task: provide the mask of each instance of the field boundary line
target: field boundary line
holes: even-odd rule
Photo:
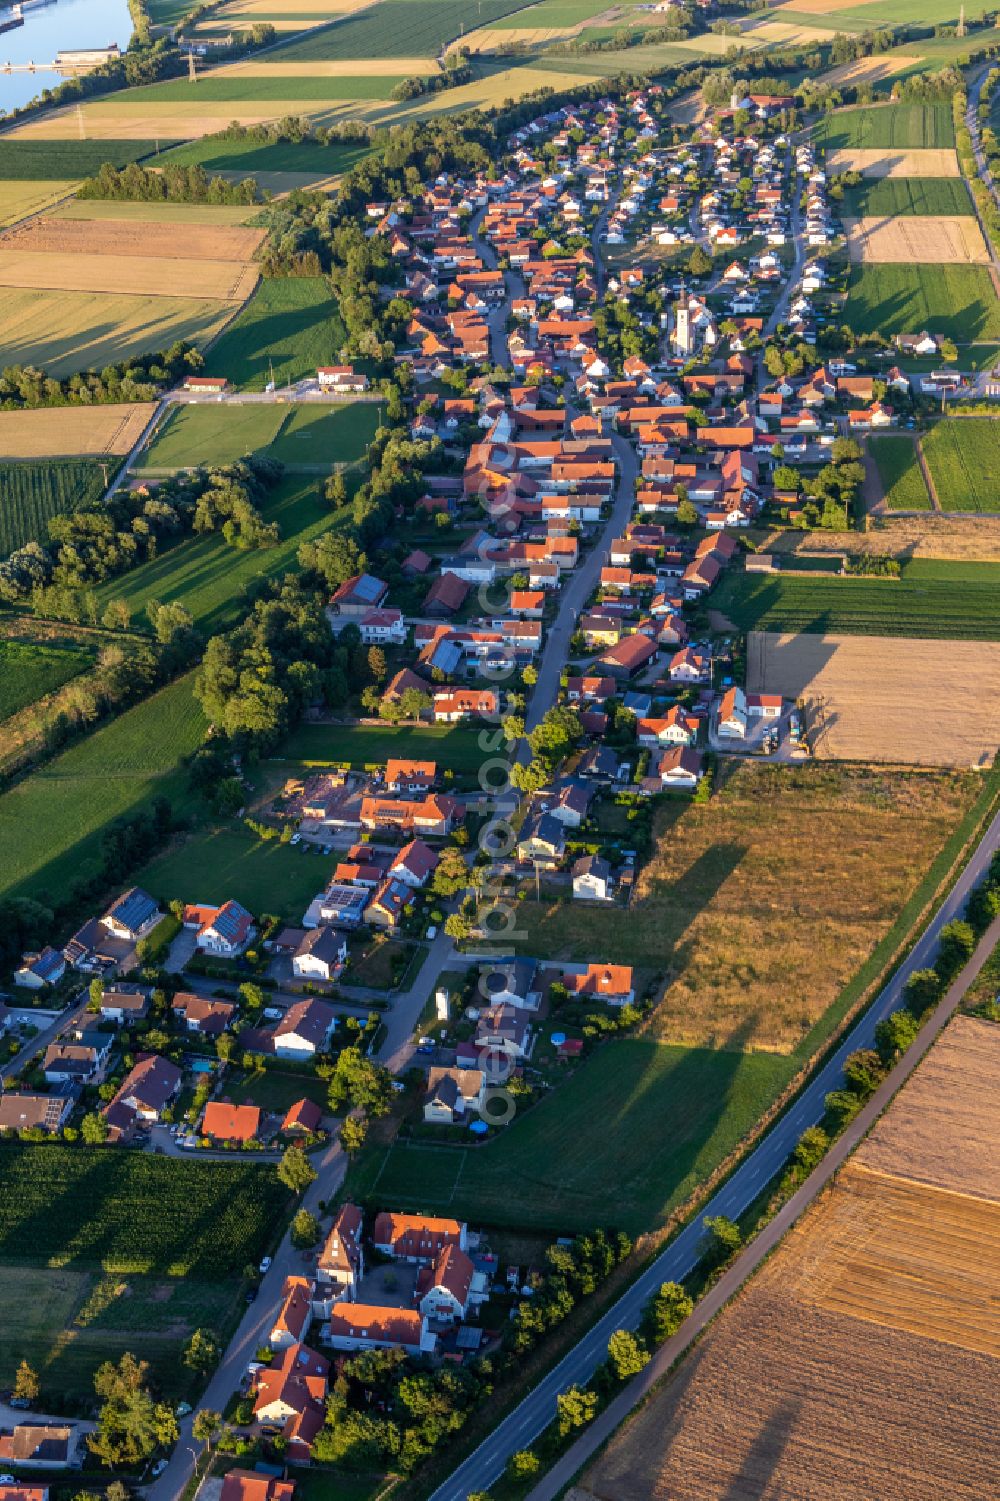
[[[921,437],[918,433],[914,438],[914,446],[918,465],[920,469],[934,510],[940,514],[944,513],[932,474],[924,453]]]

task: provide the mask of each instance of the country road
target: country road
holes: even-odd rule
[[[485,1490],[499,1477],[512,1454],[531,1445],[556,1414],[556,1397],[570,1386],[587,1382],[605,1357],[609,1337],[618,1328],[636,1329],[645,1303],[663,1281],[684,1279],[697,1263],[703,1233],[701,1222],[705,1215],[738,1218],[782,1168],[804,1129],[822,1119],[825,1095],[841,1084],[844,1060],[854,1049],[871,1046],[878,1022],[900,1006],[903,988],[911,973],[932,963],[942,927],[963,912],[969,893],[982,878],[994,853],[1000,846],[1000,812],[993,819],[950,892],[903,964],[820,1070],[814,1074],[792,1105],[700,1212],[698,1218],[687,1225],[627,1291],[434,1493],[430,1501],[465,1501],[470,1492]],[[909,1053],[898,1067],[914,1066]],[[920,1043],[912,1050],[916,1062]]]

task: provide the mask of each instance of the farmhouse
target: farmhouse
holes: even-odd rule
[[[467,1251],[467,1226],[457,1220],[409,1215],[382,1211],[376,1218],[372,1232],[372,1243],[376,1250],[395,1259],[409,1263],[430,1264],[446,1246],[455,1245]]]
[[[429,1329],[427,1319],[423,1314],[412,1310],[348,1302],[334,1304],[324,1336],[334,1349],[350,1351],[369,1349],[399,1349],[412,1356],[433,1352],[436,1347],[436,1337]]]

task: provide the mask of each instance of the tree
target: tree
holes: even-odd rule
[[[135,1467],[150,1457],[157,1448],[175,1443],[178,1436],[177,1422],[169,1406],[154,1401],[145,1384],[149,1366],[127,1351],[116,1366],[110,1362],[102,1363],[94,1377],[95,1392],[103,1399],[96,1430],[87,1437],[88,1448],[104,1463],[111,1467]]]
[[[452,913],[445,919],[444,932],[455,941],[461,941],[468,938],[472,931],[472,923],[468,917],[461,913]]]
[[[522,1484],[537,1475],[541,1468],[541,1463],[538,1457],[531,1449],[514,1452],[507,1464],[507,1473],[512,1482],[516,1484]]]
[[[204,1328],[197,1328],[191,1336],[184,1350],[182,1358],[185,1365],[202,1375],[217,1364],[221,1352],[218,1340],[212,1332]]]
[[[298,1248],[303,1249],[316,1245],[322,1236],[321,1226],[315,1216],[303,1208],[298,1211],[294,1217],[291,1229],[292,1242]]]
[[[919,1022],[910,1010],[901,1009],[893,1012],[877,1024],[875,1031],[876,1050],[885,1067],[891,1066],[909,1047],[916,1037],[919,1030]]]
[[[940,999],[942,991],[942,981],[935,969],[928,968],[913,972],[904,988],[904,1000],[909,1010],[919,1019]]]
[[[386,1068],[363,1054],[357,1046],[352,1045],[341,1049],[329,1085],[329,1102],[332,1113],[341,1113],[347,1104],[371,1116],[381,1116],[388,1113],[391,1102],[391,1076]]]
[[[739,1227],[731,1220],[722,1215],[713,1217],[705,1217],[703,1222],[706,1234],[701,1247],[703,1259],[709,1267],[716,1268],[725,1264],[740,1250],[742,1243]]]
[[[695,526],[698,521],[698,512],[693,502],[686,498],[679,501],[676,513],[677,522],[684,526]]]
[[[380,683],[384,681],[387,675],[387,664],[385,652],[380,646],[372,645],[369,650],[367,659],[369,672],[376,683]]]
[[[347,504],[348,497],[346,484],[343,474],[337,473],[327,479],[324,489],[325,498],[335,509],[339,509]]]
[[[537,668],[531,664],[527,664],[522,671],[522,680],[525,686],[532,687],[538,682],[538,675]]]
[[[81,1133],[84,1142],[90,1145],[102,1144],[106,1141],[109,1133],[109,1127],[103,1115],[95,1112],[90,1112],[83,1117],[81,1124]]]
[[[628,1381],[642,1370],[650,1359],[649,1353],[634,1334],[626,1330],[616,1330],[610,1337],[608,1343],[608,1366],[615,1379],[620,1383]]]
[[[239,986],[239,993],[244,1009],[254,1012],[260,1011],[265,1003],[265,994],[262,988],[254,982],[245,982]]]
[[[441,853],[440,859],[431,879],[431,891],[438,896],[449,897],[467,888],[469,883],[469,871],[463,853],[453,846],[448,846]]]
[[[779,490],[799,492],[801,484],[799,471],[792,466],[783,464],[775,468],[772,477],[774,487]]]
[[[317,1174],[302,1148],[295,1146],[288,1146],[277,1168],[279,1180],[294,1193],[301,1194],[316,1179]]]
[[[222,1428],[222,1416],[217,1410],[202,1408],[195,1415],[192,1426],[192,1433],[196,1441],[206,1444],[210,1448]]]
[[[348,1157],[355,1157],[363,1146],[367,1135],[367,1123],[360,1117],[351,1115],[345,1118],[338,1134],[338,1138],[343,1149]]]
[[[879,1055],[872,1049],[857,1049],[846,1057],[843,1070],[847,1087],[862,1100],[869,1098],[874,1092],[882,1081],[885,1071]]]
[[[713,264],[712,260],[701,246],[695,246],[687,260],[687,270],[692,277],[701,277],[708,274],[712,269]]]
[[[14,1398],[26,1401],[33,1405],[39,1396],[40,1386],[38,1375],[24,1358],[17,1367],[13,1392]]]
[[[672,1336],[693,1310],[693,1301],[680,1284],[673,1282],[664,1282],[648,1307],[645,1321],[651,1338],[658,1344]]]
[[[939,953],[936,968],[945,980],[952,979],[971,957],[976,945],[975,934],[971,924],[963,920],[954,920],[943,927],[940,937]]]
[[[939,350],[942,360],[948,363],[953,363],[957,361],[958,357],[958,350],[956,345],[951,338],[945,337],[942,341]]]
[[[104,1495],[104,1501],[130,1501],[130,1491],[127,1485],[121,1480],[114,1480],[106,1487]]]
[[[596,1393],[573,1385],[557,1397],[557,1420],[559,1437],[564,1438],[575,1429],[586,1426],[596,1415],[598,1404],[598,1397]]]
[[[510,784],[519,791],[529,794],[540,790],[548,783],[550,776],[549,766],[542,760],[536,757],[526,765],[517,762],[510,768]]]

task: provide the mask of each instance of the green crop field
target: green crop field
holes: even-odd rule
[[[251,176],[256,173],[291,172],[333,176],[343,173],[371,153],[367,144],[335,143],[327,146],[311,140],[299,143],[283,142],[267,144],[251,141],[230,141],[217,137],[207,137],[176,149],[163,158],[164,163],[201,164],[209,174],[225,172]],[[321,77],[316,82],[326,84],[330,81]],[[388,98],[388,90],[377,97]]]
[[[989,418],[946,418],[935,423],[922,438],[922,447],[942,509],[946,511],[989,513],[1000,512],[1000,424]]]
[[[52,460],[48,461],[0,462],[0,556],[4,557],[31,541],[48,541],[47,523],[52,516],[74,510],[81,505],[98,500],[105,489],[103,471],[95,462],[83,460]]]
[[[298,923],[310,902],[333,876],[334,858],[318,856],[306,845],[293,846],[276,841],[261,841],[246,827],[236,824],[220,828],[198,829],[146,865],[135,877],[137,883],[162,900],[191,899],[192,880],[196,882],[199,901],[238,900],[253,914],[273,913],[286,922]]]
[[[319,766],[349,763],[358,769],[369,763],[383,762],[391,757],[411,757],[436,760],[440,772],[451,770],[457,773],[476,771],[492,752],[484,752],[479,743],[480,732],[464,726],[405,726],[299,724],[282,744],[281,759]]]
[[[270,1165],[187,1161],[116,1149],[3,1142],[0,1146],[0,1175],[5,1187],[0,1199],[0,1263],[56,1267],[103,1266],[107,1271],[149,1273],[214,1281],[236,1278],[270,1243],[290,1198]]]
[[[848,295],[842,319],[856,333],[917,333],[927,328],[961,343],[1000,338],[1000,305],[988,269],[977,266],[939,265],[866,264],[851,266],[848,285]]]
[[[136,627],[145,628],[145,606],[153,599],[165,604],[178,601],[191,611],[197,627],[210,634],[234,623],[243,589],[258,580],[276,578],[295,566],[295,556],[300,543],[313,539],[331,526],[331,510],[320,494],[320,481],[286,478],[271,492],[261,512],[268,521],[278,522],[282,537],[277,546],[261,551],[237,552],[218,533],[186,538],[122,577],[109,581],[98,590],[99,607],[103,610],[111,599],[123,599],[131,609]]]
[[[280,386],[314,375],[318,366],[335,364],[346,336],[336,302],[323,278],[281,278],[263,281],[241,314],[206,354],[205,373],[225,376],[242,389],[263,390],[271,375]]]
[[[495,29],[554,28],[574,26],[606,11],[609,7],[601,0],[540,0],[540,2],[491,23]],[[629,19],[629,7],[622,6],[623,22]]]
[[[973,209],[969,193],[964,180],[948,178],[884,178],[880,179],[865,179],[856,187],[845,190],[841,211],[847,218],[913,216],[971,216]]]
[[[914,439],[908,436],[889,435],[870,440],[869,449],[875,463],[888,507],[895,511],[931,510],[931,502],[917,458]]]
[[[913,560],[904,565],[901,579],[851,578],[761,577],[731,571],[713,594],[713,606],[742,630],[755,629],[786,632],[849,633],[919,637],[1000,640],[1000,564],[974,564]]]
[[[55,906],[65,901],[75,882],[93,876],[101,867],[101,834],[115,819],[143,811],[157,795],[169,798],[178,816],[190,805],[186,776],[178,763],[199,745],[207,726],[193,695],[193,675],[188,675],[117,717],[0,795],[0,896],[31,896]]]
[[[109,139],[87,140],[46,140],[17,138],[0,140],[0,179],[77,179],[95,174],[102,164],[109,162],[118,168],[151,154],[158,148],[155,140],[117,140]],[[159,141],[160,149],[166,143]]]
[[[371,1149],[348,1174],[348,1193],[369,1195],[380,1207],[454,1215],[484,1224],[561,1232],[582,1231],[601,1225],[621,1227],[633,1235],[660,1225],[738,1144],[792,1076],[796,1065],[788,1057],[662,1045],[642,1038],[608,1042],[565,1082],[488,1144],[468,1149],[406,1145]]]
[[[953,0],[871,0],[862,6],[838,9],[834,3],[820,14],[815,11],[781,11],[781,20],[847,32],[865,31],[874,28],[914,25],[930,26],[957,22],[960,9]],[[971,0],[965,7],[966,21],[976,20],[991,8],[986,0]],[[925,46],[934,46],[934,40],[921,38],[918,46],[915,40],[907,44],[907,52],[923,53]],[[980,44],[980,33],[957,39],[966,52]]]
[[[327,473],[337,464],[354,462],[361,458],[377,429],[381,407],[377,402],[351,402],[336,404],[195,404],[176,408],[144,454],[138,472],[174,470],[199,464],[216,465],[230,463],[249,453],[266,453],[292,470]]]
[[[835,112],[822,120],[816,128],[816,139],[828,150],[855,148],[861,149],[878,148],[947,148],[956,144],[950,100],[930,103],[911,103],[858,108]]]
[[[483,0],[472,12],[466,0],[380,0],[377,4],[269,53],[270,61],[316,61],[403,57],[436,57],[445,45],[459,36],[462,28],[488,27],[512,12],[523,8],[523,0]]]
[[[0,640],[0,722],[52,692],[93,664],[95,653],[87,647],[59,647],[13,640]]]

